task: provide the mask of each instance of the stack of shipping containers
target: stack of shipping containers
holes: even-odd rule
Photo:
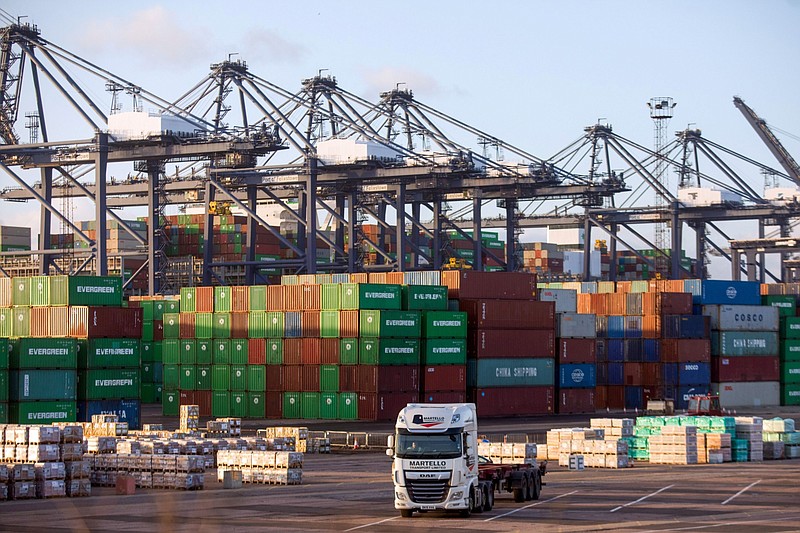
[[[0,424],[8,423],[8,411],[9,389],[9,347],[7,338],[0,338]]]
[[[446,274],[442,279],[450,289],[450,297],[458,299],[461,310],[467,313],[469,329],[468,359],[468,399],[476,404],[481,417],[549,414],[554,411],[555,343],[555,302],[536,301],[536,275],[526,273],[507,273],[500,275],[485,272],[461,271]]]
[[[780,340],[779,350],[780,370],[780,393],[781,405],[800,405],[800,317],[797,317],[797,297],[792,294],[763,296],[763,304],[778,308],[780,320],[779,332]]]

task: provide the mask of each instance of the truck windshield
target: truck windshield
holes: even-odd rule
[[[462,456],[462,431],[442,434],[413,434],[402,432],[398,432],[396,439],[395,453],[397,457],[404,458],[417,458],[421,457],[436,458],[453,458]]]

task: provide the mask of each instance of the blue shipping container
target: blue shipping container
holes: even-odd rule
[[[678,384],[678,363],[664,363],[662,367],[662,378],[665,385],[670,386],[674,386]]]
[[[599,338],[606,338],[608,335],[608,317],[604,315],[596,315],[596,336]]]
[[[642,336],[642,316],[625,316],[624,319],[624,335],[626,339],[640,339]]]
[[[643,409],[643,390],[641,386],[624,386],[625,406],[626,409]]]
[[[710,385],[705,384],[703,385],[681,385],[674,389],[674,407],[678,410],[684,410],[688,408],[688,401],[690,396],[699,395],[705,395],[711,392],[711,388]]]
[[[710,363],[690,362],[692,363],[678,363],[678,383],[681,385],[708,385],[710,382]]]
[[[624,361],[624,340],[620,339],[608,339],[606,342],[607,360],[611,362],[620,362]]]
[[[664,338],[708,338],[710,334],[710,318],[702,315],[664,315],[662,319],[662,329]]]
[[[748,305],[761,305],[760,282],[740,281],[712,280],[703,280],[701,284],[701,290],[699,295],[693,293],[693,302],[705,305],[715,304]]]
[[[302,312],[292,312],[288,311],[284,313],[284,337],[302,337]]]
[[[660,362],[660,343],[658,339],[643,339],[643,356],[642,358],[644,362]]]
[[[618,338],[620,339],[625,337],[625,317],[623,316],[611,315],[607,317],[607,332],[606,336],[609,338]]]
[[[608,381],[608,385],[624,385],[624,363],[607,363]]]
[[[118,416],[120,422],[127,422],[130,430],[137,430],[141,429],[141,420],[140,416],[141,410],[140,400],[122,400],[105,400],[83,401],[78,402],[77,407],[77,420],[83,422],[91,422],[93,415],[106,414],[110,414]]]
[[[596,377],[597,385],[608,385],[608,363],[598,363],[596,366]]]
[[[624,361],[629,362],[641,362],[643,358],[643,343],[642,339],[626,339],[624,342]]]
[[[559,368],[559,386],[562,388],[595,388],[597,383],[596,376],[596,364],[562,364]]]

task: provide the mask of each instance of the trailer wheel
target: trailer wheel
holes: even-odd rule
[[[493,507],[494,501],[494,489],[493,484],[490,484],[485,487],[484,499],[484,503],[483,510],[487,512],[491,511]]]
[[[411,518],[413,515],[413,510],[409,509],[401,509],[400,512],[401,517],[406,518]]]
[[[533,490],[532,499],[537,501],[540,497],[541,491],[541,483],[542,485],[541,477],[538,472],[535,472],[533,476]]]
[[[527,499],[528,487],[528,477],[522,477],[522,486],[519,488],[514,488],[513,491],[514,500],[518,503],[523,502]]]
[[[533,474],[531,474],[531,475],[527,477],[528,484],[526,496],[526,501],[529,501],[533,499],[534,489],[534,487],[535,483]]]

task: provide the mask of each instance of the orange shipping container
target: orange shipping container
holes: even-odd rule
[[[302,291],[302,310],[321,310],[321,285],[317,284],[306,284],[300,286]]]
[[[368,275],[369,283],[382,284],[387,284],[387,273],[383,272],[369,272]]]
[[[301,321],[301,337],[319,337],[321,333],[320,324],[320,311],[303,311]]]
[[[592,294],[588,293],[577,293],[577,312],[581,314],[591,314],[595,313],[592,303],[593,303]]]
[[[248,338],[249,320],[249,313],[245,312],[234,312],[230,314],[231,318],[230,324],[231,332],[231,338]]]
[[[340,361],[340,340],[337,338],[324,338],[320,340],[320,364],[333,364],[338,365]]]
[[[245,312],[249,311],[249,287],[245,286],[235,286],[231,288],[231,303],[233,312]]]
[[[404,272],[388,272],[386,274],[385,283],[389,284],[400,285],[404,284]]]
[[[607,310],[609,315],[625,315],[626,307],[626,293],[609,293],[607,296]]]
[[[302,338],[285,338],[283,342],[283,363],[286,365],[298,365],[302,364]]]
[[[658,315],[644,315],[642,321],[642,337],[648,339],[657,339],[661,338],[661,317]]]
[[[192,313],[181,312],[179,316],[179,336],[182,338],[194,338],[195,334],[195,329],[196,315]]]
[[[0,307],[6,308],[11,307],[12,303],[11,277],[0,277]]]
[[[301,311],[303,308],[303,291],[301,285],[283,285],[283,303],[285,311]]]
[[[359,310],[341,310],[339,319],[340,337],[344,338],[357,337],[359,336]]]
[[[69,336],[77,338],[86,338],[88,334],[88,306],[70,306],[69,329]]]
[[[360,272],[362,273],[351,273],[349,277],[350,281],[350,283],[367,283],[368,281],[368,274],[364,272]]]
[[[50,337],[50,315],[48,307],[31,307],[29,312],[30,314],[30,337]]]
[[[49,335],[52,337],[65,337],[69,336],[69,321],[70,312],[68,307],[49,307],[49,318],[50,324],[49,328],[50,330]]]
[[[196,301],[195,302],[195,313],[210,313],[214,311],[213,307],[214,297],[214,287],[196,287],[195,292]]]
[[[267,287],[267,296],[266,307],[267,311],[280,311],[284,310],[284,285],[271,285]]]
[[[301,355],[300,353],[301,364],[306,365],[317,365],[321,364],[321,345],[320,343],[321,339],[317,337],[318,338],[302,338],[301,341]]]

